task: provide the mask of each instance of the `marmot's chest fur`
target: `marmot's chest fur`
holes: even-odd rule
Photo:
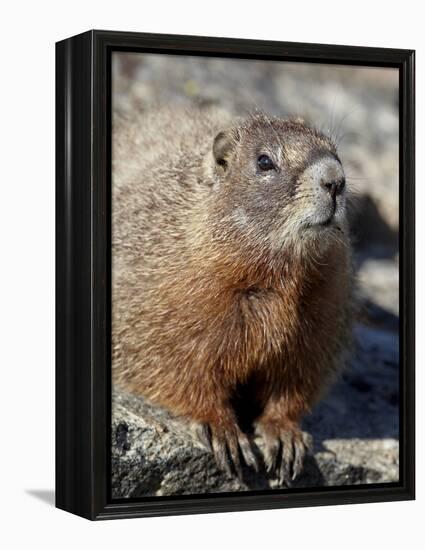
[[[337,368],[349,334],[351,311],[351,278],[348,233],[345,212],[345,177],[333,144],[324,136],[301,123],[257,115],[231,125],[228,118],[220,112],[178,112],[166,111],[115,124],[113,152],[113,297],[113,374],[118,384],[198,423],[202,439],[211,446],[220,467],[240,470],[239,450],[249,466],[256,462],[248,436],[241,430],[237,399],[246,385],[251,385],[250,396],[259,408],[253,423],[265,442],[264,460],[269,468],[278,467],[282,482],[299,472],[305,445],[298,423]],[[278,460],[276,441],[293,446],[292,459]]]

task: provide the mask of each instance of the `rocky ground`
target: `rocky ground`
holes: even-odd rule
[[[399,393],[398,308],[398,75],[394,69],[351,68],[335,66],[243,61],[165,56],[143,56],[132,54],[114,54],[113,86],[114,112],[130,116],[134,109],[151,109],[158,103],[199,104],[218,104],[239,115],[255,108],[279,115],[299,115],[330,133],[338,141],[340,154],[348,176],[348,187],[352,191],[354,207],[351,214],[355,263],[361,305],[355,332],[355,349],[351,361],[328,394],[305,421],[303,428],[313,436],[314,446],[301,477],[294,483],[296,487],[390,482],[398,480],[398,415]],[[191,494],[277,488],[278,482],[263,471],[255,474],[246,468],[241,482],[218,471],[212,458],[192,436],[186,425],[137,398],[115,391],[113,399],[112,452],[112,490],[115,498],[151,495]]]

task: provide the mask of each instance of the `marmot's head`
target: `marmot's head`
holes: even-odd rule
[[[320,250],[336,241],[346,225],[346,202],[345,175],[334,145],[330,139],[321,133],[306,126],[302,121],[284,120],[255,114],[242,123],[221,132],[216,136],[213,145],[212,161],[214,165],[213,189],[222,221],[222,227],[215,223],[215,231],[230,232],[242,241],[263,244],[275,251],[289,245],[301,250],[306,243],[311,246],[313,240]]]

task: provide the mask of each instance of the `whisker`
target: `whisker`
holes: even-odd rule
[[[372,178],[370,177],[361,177],[347,176],[346,174],[346,180],[349,181],[372,181]]]
[[[357,107],[357,108],[352,110],[352,111],[347,112],[341,119],[339,123],[335,138],[338,146],[342,139],[339,135],[343,124],[347,119],[347,118],[360,111],[361,111],[361,107]]]
[[[338,148],[340,146],[343,140],[344,139],[348,137],[354,137],[358,139],[359,141],[362,137],[361,134],[358,132],[352,131],[349,131],[345,132],[336,138],[335,137],[335,142]]]
[[[329,127],[328,135],[332,142],[333,140],[334,142],[333,135],[333,128],[334,116],[334,112],[336,100],[336,94],[333,99],[332,104],[330,116],[330,120]]]

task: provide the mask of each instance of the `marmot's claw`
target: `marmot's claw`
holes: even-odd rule
[[[279,480],[280,484],[286,483],[289,486],[292,479],[291,470],[293,469],[294,459],[294,449],[293,434],[290,432],[283,432],[280,437],[281,443],[281,452],[279,474]]]
[[[258,461],[253,451],[251,443],[249,439],[245,434],[241,432],[238,438],[239,447],[245,462],[248,466],[252,467],[257,473],[259,469]]]
[[[221,438],[213,437],[212,444],[213,442],[213,451],[216,463],[218,467],[228,475],[232,477],[232,469],[229,449],[226,440]],[[237,474],[239,475],[238,468],[237,464],[235,464],[235,469]]]
[[[196,428],[196,434],[201,444],[205,446],[206,447],[208,451],[212,452],[213,451],[212,446],[212,437],[211,430],[208,424],[199,424]]]
[[[305,442],[304,437],[302,440],[296,439],[294,441],[294,459],[292,467],[292,480],[295,480],[300,474],[302,470],[305,454],[308,448]]]
[[[242,481],[242,458],[244,463],[258,471],[258,463],[255,455],[252,449],[250,441],[248,437],[236,427],[225,429],[216,429],[206,424],[202,424],[198,430],[199,439],[208,449],[212,450],[218,467],[230,476],[236,473],[237,477]]]
[[[266,468],[268,472],[276,472],[278,465],[278,459],[280,455],[281,443],[279,438],[269,438],[265,441],[264,454],[264,460]]]
[[[280,484],[285,484],[290,487],[292,481],[296,479],[301,473],[306,452],[309,446],[308,436],[299,430],[295,429],[287,430],[282,430],[277,433],[262,426],[259,431],[263,438],[264,442],[264,450],[263,452],[265,465],[268,472],[277,474]]]

